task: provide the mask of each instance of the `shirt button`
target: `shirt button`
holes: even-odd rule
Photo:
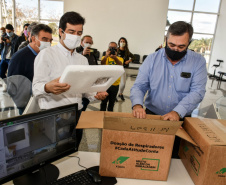
[[[166,107],[169,108],[169,106]]]
[[[171,88],[171,85],[168,87]]]
[[[170,98],[170,96],[167,97]]]
[[[171,77],[172,78],[173,78],[172,74]]]

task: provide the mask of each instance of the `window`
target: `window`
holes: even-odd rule
[[[193,40],[190,45],[189,48],[201,54],[205,57],[207,64],[209,61],[211,53],[211,49],[214,38],[216,25],[219,14],[219,11],[221,0],[182,0],[184,1],[178,0],[169,0],[169,4],[168,11],[166,28],[165,30],[167,31],[170,25],[175,22],[178,21],[183,21],[188,22],[192,24],[194,29]]]
[[[59,20],[60,18],[63,14],[64,5],[64,1],[62,0],[2,0],[2,18],[0,18],[1,22],[1,26],[4,26],[9,23],[13,25],[16,33],[17,35],[21,35],[22,29],[23,31],[23,26],[25,23],[38,22],[46,24],[50,26],[53,30],[53,44],[57,42],[58,42],[58,30]],[[12,19],[12,14],[15,9],[15,20]]]

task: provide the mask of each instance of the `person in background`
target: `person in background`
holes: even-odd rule
[[[132,103],[133,115],[137,118],[145,118],[147,114],[154,114],[163,115],[164,120],[173,120],[177,121],[181,120],[186,116],[191,116],[192,111],[195,109],[202,100],[205,94],[205,90],[207,81],[207,75],[206,62],[203,56],[188,49],[189,43],[191,41],[193,33],[193,28],[190,24],[183,21],[179,21],[172,24],[169,28],[167,34],[166,47],[161,49],[147,57],[139,69],[139,73],[133,86],[131,89],[130,98]],[[176,137],[172,156],[178,159],[178,154],[180,139]],[[147,110],[143,109],[143,102],[146,92],[147,94],[144,104]]]
[[[45,49],[39,53],[35,60],[34,67],[34,75],[32,87],[33,92],[34,96],[38,99],[40,109],[49,109],[74,103],[78,103],[78,114],[81,115],[82,103],[82,97],[86,97],[91,101],[104,99],[108,95],[106,92],[90,93],[64,93],[70,89],[70,85],[66,83],[60,83],[59,79],[67,65],[88,65],[88,61],[87,58],[76,52],[76,47],[80,44],[81,40],[81,36],[83,32],[83,26],[85,23],[85,19],[79,14],[75,12],[67,12],[60,18],[59,29],[59,41],[57,45]],[[78,147],[82,137],[82,129],[76,129],[77,147]]]
[[[7,36],[3,37],[1,37],[0,42],[1,59],[2,58],[0,65],[0,76],[2,79],[6,78],[6,72],[8,68],[8,64],[11,58],[11,57],[15,52],[15,45],[18,38],[18,36],[14,33],[14,29],[12,25],[11,24],[7,24],[5,28],[6,28],[6,32]]]
[[[28,40],[28,36],[27,29],[30,24],[26,23],[25,25],[24,23],[22,35],[18,37],[17,41],[15,45],[15,53],[18,49],[18,48],[22,42],[27,41]]]
[[[80,46],[76,48],[76,51],[86,57],[89,63],[89,65],[98,65],[97,60],[92,49],[89,48],[91,48],[93,44],[93,40],[91,36],[90,35],[86,35],[84,36],[83,36],[81,40],[81,44]]]
[[[87,35],[83,36],[81,40],[81,44],[80,46],[76,48],[76,51],[86,57],[88,61],[89,65],[98,65],[97,60],[92,49],[90,49],[93,44],[93,40],[91,36],[90,35]],[[90,102],[85,96],[84,98],[83,96],[82,101],[83,106],[82,111],[85,111],[87,107]]]
[[[118,42],[118,49],[117,53],[119,53],[116,55],[124,59],[123,67],[125,68],[128,68],[129,67],[129,63],[133,61],[134,59],[134,55],[129,51],[127,39],[123,37],[121,37]],[[121,80],[119,89],[119,93],[118,97],[120,97],[122,101],[125,101],[125,99],[123,95],[124,89],[125,89],[126,81],[126,70],[122,76],[121,75]],[[117,102],[117,99],[116,100]]]
[[[52,38],[52,29],[47,25],[43,24],[39,24],[32,28],[32,30],[31,37],[29,45],[20,50],[13,55],[9,63],[8,72],[8,77],[14,78],[13,77],[17,78],[19,77],[14,75],[24,76],[25,77],[30,80],[31,84],[33,80],[34,70],[34,61],[39,52],[44,49],[51,46]],[[22,106],[24,107],[18,107],[20,116],[22,114],[26,106]],[[26,85],[20,84],[16,84],[18,88],[22,88]],[[11,90],[8,87],[7,91]],[[23,96],[20,97],[23,98]]]
[[[6,36],[6,32],[5,27],[1,27],[0,29],[0,33],[1,37],[5,37]]]
[[[28,26],[27,31],[28,39],[25,41],[24,41],[19,45],[18,50],[19,50],[25,47],[30,43],[28,42],[32,42],[30,41],[32,29],[39,23],[33,22]]]
[[[120,80],[120,78],[114,82],[107,90],[108,96],[105,100],[102,100],[100,107],[100,111],[106,111],[106,109],[109,111],[113,111],[114,106],[116,99],[119,88]],[[107,52],[106,50],[106,55],[102,57],[101,61],[101,65],[123,65],[123,58],[117,56],[117,43],[115,42],[110,42],[109,45]],[[107,104],[108,102],[108,106],[107,108]]]

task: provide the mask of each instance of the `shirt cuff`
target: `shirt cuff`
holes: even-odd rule
[[[183,106],[179,105],[177,106],[172,110],[176,112],[180,115],[180,118],[184,118],[187,112],[187,111]]]
[[[141,100],[137,98],[138,99],[134,99],[132,102],[132,109],[133,107],[133,106],[138,105],[144,106],[143,105],[143,100]]]

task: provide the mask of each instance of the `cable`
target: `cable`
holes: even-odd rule
[[[74,157],[79,159],[78,161],[78,165],[83,168],[87,169],[87,168],[81,165],[80,166],[80,158],[76,156],[67,156],[70,157]]]

